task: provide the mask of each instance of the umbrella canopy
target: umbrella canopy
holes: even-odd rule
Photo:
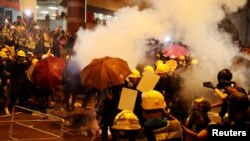
[[[189,54],[189,52],[186,47],[184,47],[180,45],[172,45],[170,46],[166,49],[163,51],[163,56],[168,57],[172,56],[173,55],[176,57],[180,57],[181,55],[188,56]]]
[[[38,85],[40,85],[47,88],[53,88],[61,84],[62,82],[62,75],[64,70],[65,62],[63,59],[51,56],[50,56],[46,58],[38,61],[35,65],[32,74],[32,80]]]
[[[98,90],[102,90],[113,86],[121,85],[129,74],[131,74],[131,71],[126,61],[123,60],[119,58],[115,58],[106,56],[106,57],[101,58],[93,59],[90,64],[89,64],[84,68],[83,69],[80,74],[81,80],[82,85],[98,89]]]
[[[32,75],[35,65],[31,65],[28,69],[26,74],[28,79],[30,80],[28,81],[34,82],[32,76]]]

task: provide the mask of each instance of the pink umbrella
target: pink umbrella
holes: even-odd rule
[[[182,55],[187,56],[189,55],[189,52],[186,47],[184,47],[180,45],[174,44],[176,45],[172,45],[166,48],[163,52],[163,56],[168,57],[172,56],[173,55],[178,58],[179,57]]]

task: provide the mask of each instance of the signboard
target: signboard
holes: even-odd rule
[[[131,89],[127,88],[123,88],[121,94],[119,103],[118,108],[119,109],[124,110],[128,110],[133,111],[134,109],[135,104],[138,91],[136,90]]]
[[[143,76],[140,81],[136,89],[142,92],[147,92],[145,91],[153,90],[158,81],[159,81],[160,77],[160,76],[156,74],[149,71],[146,71],[143,75]]]

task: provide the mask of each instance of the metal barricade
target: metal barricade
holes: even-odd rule
[[[51,115],[43,113],[29,109],[22,107],[18,106],[14,106],[12,110],[12,114],[8,116],[2,116],[0,119],[0,128],[2,128],[0,135],[0,141],[12,140],[33,141],[42,141],[46,140],[47,141],[54,140],[58,141],[63,140],[64,128],[64,119]]]

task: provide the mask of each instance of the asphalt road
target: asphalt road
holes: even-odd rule
[[[84,133],[81,126],[83,121],[78,119],[79,120],[74,121],[70,126],[65,126],[63,123],[64,127],[61,131],[61,126],[59,121],[54,119],[50,117],[42,116],[37,114],[33,115],[29,113],[19,112],[17,112],[14,117],[14,122],[11,122],[11,116],[1,115],[0,120],[0,141],[15,140],[13,139],[22,140],[31,140],[48,141],[52,140],[73,141],[100,141],[100,138],[98,137],[97,136],[95,140],[92,139],[96,137],[91,138],[92,134],[88,133],[91,131],[87,130]],[[62,135],[60,139],[61,132],[62,130],[63,132],[63,137]],[[82,118],[83,120],[89,116],[85,115],[87,116]],[[10,135],[10,130],[12,131]],[[78,118],[80,117],[75,117]]]

